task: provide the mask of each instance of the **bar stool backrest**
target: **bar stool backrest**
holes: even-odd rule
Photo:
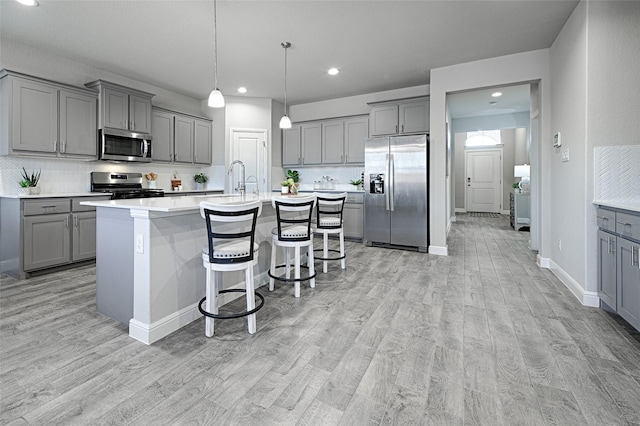
[[[343,221],[343,214],[344,204],[348,193],[344,193],[335,194],[327,193],[314,193],[317,199],[316,220],[317,228],[326,229],[338,229],[342,227]]]
[[[262,200],[240,204],[217,204],[204,201],[200,203],[200,212],[205,221],[207,228],[209,263],[228,264],[248,262],[254,260],[254,253],[255,233],[257,218],[261,214],[262,206]],[[242,256],[214,257],[217,249],[221,247],[229,247],[233,242],[235,247],[247,248],[240,251],[247,254]]]
[[[288,241],[292,242],[301,241],[309,241],[311,237],[311,227],[312,217],[315,201],[315,195],[300,197],[282,197],[274,196],[272,199],[272,205],[276,211],[278,240],[283,241]]]

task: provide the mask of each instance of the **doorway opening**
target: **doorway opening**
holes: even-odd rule
[[[257,193],[256,194],[269,192],[268,182],[270,181],[269,174],[269,158],[268,154],[267,129],[232,129],[230,131],[230,158],[228,164],[236,160],[241,160],[245,167],[245,176],[246,190],[247,194]],[[232,175],[227,177],[226,182],[226,193],[236,193],[241,179],[241,168],[235,167]]]

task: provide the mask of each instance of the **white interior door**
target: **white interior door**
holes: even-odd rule
[[[472,212],[482,212],[501,213],[502,187],[502,149],[483,149],[481,150],[467,150],[465,154],[466,174],[465,178],[466,190],[466,210]]]
[[[257,191],[261,193],[267,193],[268,189],[267,185],[268,179],[268,155],[267,130],[262,129],[256,130],[243,130],[231,129],[231,156],[229,164],[235,160],[239,160],[243,162],[245,166],[247,194],[251,194]],[[232,176],[227,175],[227,193],[237,192],[238,184],[241,180],[241,167],[235,165]]]

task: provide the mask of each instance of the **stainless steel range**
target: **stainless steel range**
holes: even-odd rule
[[[160,189],[150,189],[142,187],[142,173],[91,172],[91,192],[98,192],[111,193],[111,199],[126,199],[141,198],[164,197],[164,191]]]

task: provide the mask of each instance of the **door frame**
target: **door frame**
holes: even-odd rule
[[[233,183],[228,174],[227,173],[227,167],[235,159],[235,149],[234,140],[237,133],[254,133],[263,137],[263,153],[262,166],[264,170],[263,183],[259,186],[261,193],[267,193],[271,191],[271,141],[270,141],[268,129],[248,128],[232,128],[229,129],[229,139],[225,169],[225,193],[233,193]]]
[[[468,205],[468,198],[469,194],[467,182],[468,176],[468,165],[467,154],[471,152],[478,152],[499,151],[500,155],[500,181],[499,185],[500,203],[499,214],[501,214],[503,210],[503,204],[504,190],[502,182],[504,173],[503,156],[503,145],[495,145],[497,146],[483,147],[465,147],[464,154],[465,152],[464,165],[464,192],[465,190],[464,199],[464,206],[465,212],[469,212]]]

